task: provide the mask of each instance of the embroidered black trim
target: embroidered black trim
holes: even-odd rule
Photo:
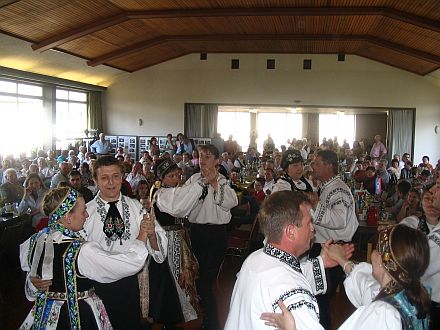
[[[324,290],[324,282],[323,275],[321,269],[320,263],[318,258],[311,258],[310,260],[312,263],[313,267],[313,271],[315,282],[317,292]]]
[[[440,236],[439,238],[440,231],[438,230],[437,230],[433,232],[427,237],[431,240],[436,244],[439,246],[440,246]]]
[[[282,262],[286,264],[296,271],[300,273],[302,273],[298,259],[294,256],[273,246],[269,244],[265,244],[267,245],[264,248],[264,252],[268,255],[278,259]]]
[[[287,309],[290,311],[298,309],[304,306],[313,311],[314,311],[319,321],[320,315],[318,311],[317,311],[315,306],[313,303],[303,300],[292,304],[288,304]]]
[[[331,191],[326,197],[324,201],[320,200],[320,208],[315,213],[315,224],[320,224],[325,213],[329,209],[330,209],[339,204],[343,204],[347,208],[353,207],[353,201],[352,197],[351,192],[343,187],[338,187]],[[335,201],[331,202],[331,200],[335,195],[340,193],[343,195]],[[321,198],[323,194],[321,191]]]
[[[297,289],[292,289],[280,295],[272,304],[272,308],[275,312],[275,310],[278,306],[278,301],[280,300],[284,301],[288,298],[293,296],[297,294],[301,294],[309,296],[312,301],[316,302],[316,298],[315,297],[309,290],[302,288],[295,288]]]

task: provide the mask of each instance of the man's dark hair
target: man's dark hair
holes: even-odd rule
[[[215,159],[219,159],[220,156],[219,151],[216,146],[215,146],[211,144],[207,144],[203,145],[199,145],[198,148],[199,152],[202,151],[211,153],[214,157]]]
[[[410,190],[411,189],[411,185],[408,181],[404,180],[402,180],[397,183],[397,185],[398,191],[404,196],[406,196]]]
[[[338,173],[338,158],[336,152],[335,152],[331,150],[319,150],[317,154],[322,160],[323,162],[327,164],[331,164],[333,169],[333,173],[336,174]]]
[[[93,171],[93,176],[96,180],[97,176],[97,171],[100,167],[116,165],[117,166],[121,169],[121,175],[122,173],[122,169],[120,165],[118,160],[115,157],[111,156],[103,156],[99,158],[93,163],[92,173]]]
[[[78,170],[74,169],[69,173],[69,177],[80,176],[81,178],[81,174]]]

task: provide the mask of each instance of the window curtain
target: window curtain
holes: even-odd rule
[[[387,135],[388,145],[388,158],[392,158],[394,154],[398,154],[402,157],[402,154],[407,152],[411,154],[411,160],[413,157],[413,149],[415,118],[415,110],[410,110],[390,109],[388,117],[388,131]]]
[[[88,93],[87,116],[87,125],[88,129],[97,129],[97,132],[103,132],[102,115],[102,104],[101,100],[102,96],[102,93],[98,91],[90,91]]]
[[[194,138],[213,138],[217,134],[218,104],[203,104],[185,103],[184,108],[184,134],[189,137]]]

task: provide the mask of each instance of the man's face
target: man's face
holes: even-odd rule
[[[77,175],[72,175],[74,176],[70,176],[69,181],[70,185],[77,190],[81,188],[81,176]]]
[[[432,205],[435,209],[440,210],[440,176],[438,179],[437,177],[436,183],[430,190],[430,191],[432,194]]]
[[[303,203],[300,206],[300,210],[302,214],[302,223],[301,227],[295,227],[295,242],[301,254],[307,251],[310,247],[310,243],[314,236],[314,226],[312,222],[311,213],[311,206],[307,204]]]
[[[266,169],[265,172],[265,181],[267,181],[268,182],[273,180],[273,171],[269,169]]]
[[[405,154],[405,155],[402,156],[402,161],[406,163],[406,161],[410,160],[409,159],[409,156]]]
[[[17,184],[18,182],[18,180],[17,175],[15,171],[12,171],[7,174],[7,181],[13,184]]]
[[[116,165],[111,165],[109,166],[102,166],[97,169],[96,177],[94,180],[100,191],[101,198],[107,201],[113,201],[119,198],[121,188],[122,180],[122,174],[120,166]]]
[[[208,151],[202,150],[200,150],[199,155],[199,165],[201,170],[207,170],[215,168],[218,162],[218,158],[217,160],[214,155]]]
[[[331,171],[331,164],[328,164],[323,162],[322,157],[318,156],[315,159],[313,166],[313,170],[316,178],[322,181],[325,181],[327,178],[329,171]]]

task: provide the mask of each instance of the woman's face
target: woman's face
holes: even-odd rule
[[[36,178],[31,178],[28,183],[28,188],[34,193],[38,191],[41,187],[41,185],[40,180],[39,180]]]
[[[414,208],[417,207],[420,201],[419,196],[414,192],[409,192],[408,196],[407,197],[407,201],[410,207]]]
[[[68,223],[67,227],[74,231],[78,231],[82,229],[85,221],[89,215],[88,215],[84,198],[80,197],[77,200],[76,204],[72,210],[72,211],[68,213],[67,217],[67,221]],[[70,225],[69,223],[70,220]]]
[[[287,174],[294,180],[299,180],[301,177],[303,173],[304,167],[302,162],[297,163],[289,164],[287,170]]]
[[[178,169],[176,169],[168,173],[164,176],[162,181],[165,185],[173,187],[177,186],[179,182],[180,173],[179,173]]]
[[[148,185],[144,183],[138,185],[138,194],[140,198],[144,198],[148,197]]]

